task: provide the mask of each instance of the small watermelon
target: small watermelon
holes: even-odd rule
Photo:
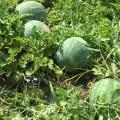
[[[46,21],[47,17],[47,15],[46,11],[44,7],[41,3],[34,1],[29,1],[25,2],[21,2],[23,3],[19,4],[16,6],[16,10],[19,14],[24,15],[25,15],[24,18],[25,21],[34,20],[38,20],[44,22],[42,21]]]
[[[46,32],[50,32],[50,30],[48,26],[44,23],[40,21],[34,20],[30,20],[32,21],[28,21],[25,25],[24,30],[24,35],[27,39],[28,38],[32,37],[32,33],[34,28],[35,28],[35,31],[38,32],[43,32],[41,31]]]
[[[58,64],[61,68],[65,68],[65,70],[67,70],[69,72],[78,72],[80,70],[86,69],[90,66],[92,61],[91,56],[92,58],[91,50],[89,48],[90,46],[86,41],[79,37],[72,37],[68,39],[63,42],[63,43],[58,50],[56,54],[56,60]]]
[[[109,78],[104,79],[100,80],[94,84],[90,91],[90,94],[89,99],[90,103],[92,106],[97,103],[98,104],[110,104],[113,100],[115,103],[115,100],[120,101],[120,82],[116,80]]]

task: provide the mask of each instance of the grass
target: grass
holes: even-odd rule
[[[40,98],[40,90],[39,94],[36,94],[35,90],[33,88],[32,95],[31,92],[27,91],[23,93],[14,92],[11,94],[12,91],[1,90],[3,98],[0,99],[1,103],[1,113],[0,115],[1,119],[6,119],[15,120],[13,119],[18,120],[16,119],[24,120],[28,119],[33,120],[31,119],[40,120],[65,120],[94,120],[95,118],[97,119],[101,117],[105,118],[103,119],[108,119],[119,120],[120,116],[119,117],[120,110],[120,106],[118,106],[114,104],[107,106],[109,105],[96,105],[96,113],[94,110],[90,110],[89,103],[87,99],[85,93],[84,95],[82,86],[78,86],[80,87],[71,87],[70,89],[66,90],[65,90],[62,88],[58,88],[57,90],[58,92],[56,93],[59,99],[60,103],[59,105],[55,102],[50,101],[52,102],[48,105],[45,105],[45,101],[41,99]]]
[[[45,33],[38,35],[33,39],[39,42],[31,42],[23,37],[23,30],[24,24],[21,20],[21,16],[18,16],[15,12],[15,6],[21,1],[13,0],[11,2],[8,0],[4,0],[4,2],[0,1],[0,58],[0,120],[120,120],[120,106],[114,103],[107,105],[100,105],[96,104],[94,110],[91,109],[89,102],[89,90],[93,84],[95,82],[100,79],[109,77],[115,79],[120,80],[120,38],[120,2],[117,0],[109,0],[111,1],[103,0],[75,0],[77,1],[69,0],[54,0],[56,1],[49,0],[49,5],[47,0],[35,0],[43,3],[47,9],[48,15],[48,23],[47,23],[51,30],[50,34]],[[55,53],[58,47],[62,42],[68,38],[74,36],[81,37],[86,40],[95,51],[93,51],[93,58],[92,68],[80,73],[76,74],[69,74],[59,68],[56,64],[55,57]],[[3,57],[2,53],[3,54],[7,53],[7,49],[10,53]],[[31,82],[26,82],[27,79]],[[2,68],[7,71],[4,72]]]

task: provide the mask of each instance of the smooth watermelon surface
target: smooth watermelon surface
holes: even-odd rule
[[[63,43],[58,50],[56,54],[56,59],[58,64],[61,68],[65,68],[68,72],[76,72],[83,69],[87,69],[91,64],[92,59],[91,61],[92,56],[91,51],[89,48],[90,46],[86,41],[79,37],[72,37],[68,39],[63,42]]]
[[[98,103],[102,104],[111,103],[111,102],[116,100],[120,102],[120,82],[116,80],[110,78],[106,78],[106,79],[99,80],[99,81],[95,83],[91,89],[90,94],[89,101],[90,99],[90,104],[93,104],[91,105]]]
[[[28,38],[32,37],[32,32],[35,27],[35,31],[38,32],[50,32],[50,30],[48,26],[44,23],[40,21],[34,20],[30,20],[32,21],[29,21],[25,24],[24,29],[24,36]]]
[[[17,5],[16,8],[16,10],[19,14],[24,15],[25,15],[24,19],[25,21],[34,20],[46,21],[47,17],[47,15],[46,11],[44,7],[41,3],[34,1],[28,1],[26,2],[22,2],[22,3]]]

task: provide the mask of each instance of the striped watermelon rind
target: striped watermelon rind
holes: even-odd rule
[[[100,80],[94,84],[90,91],[90,93],[89,100],[91,105],[98,104],[110,104],[114,101],[115,102],[116,100],[117,104],[120,103],[120,82],[116,80],[109,78],[107,78],[105,79]]]
[[[69,38],[63,42],[63,43],[59,48],[56,54],[56,58],[58,65],[62,68],[66,68],[64,69],[68,72],[77,72],[81,70],[87,69],[91,64],[92,60],[91,57],[92,59],[92,53],[90,49],[88,49],[90,46],[86,41],[79,37],[72,37],[70,38]]]
[[[23,2],[17,5],[16,8],[16,12],[17,12],[21,15],[26,15],[23,17],[25,21],[36,20],[43,21],[41,22],[46,21],[47,17],[47,15],[46,11],[44,7],[41,3],[34,1],[25,1],[27,2]]]
[[[32,36],[32,32],[35,27],[36,32],[50,32],[50,30],[48,26],[44,23],[40,21],[36,20],[32,20],[27,22],[26,21],[24,28],[24,36],[27,38],[31,38]]]

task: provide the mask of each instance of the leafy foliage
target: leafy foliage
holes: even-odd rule
[[[33,37],[31,40],[24,37],[24,24],[22,20],[22,16],[15,14],[15,8],[17,4],[22,2],[24,0],[1,0],[0,3],[0,70],[0,82],[1,86],[4,81],[7,89],[0,87],[0,119],[8,119],[13,120],[18,119],[22,120],[26,119],[45,120],[78,120],[111,119],[120,120],[120,107],[113,103],[108,106],[104,105],[96,105],[95,111],[90,110],[88,95],[82,96],[85,91],[81,86],[77,88],[72,85],[76,85],[72,80],[77,78],[72,75],[63,73],[61,69],[57,66],[54,57],[59,45],[60,45],[67,39],[74,36],[81,37],[89,43],[91,47],[95,49],[99,49],[99,52],[94,52],[93,57],[94,59],[93,64],[93,68],[77,75],[80,79],[74,80],[77,81],[77,85],[81,85],[84,81],[84,84],[89,78],[89,81],[93,81],[99,78],[104,78],[108,77],[117,79],[119,82],[120,76],[120,11],[120,0],[35,0],[40,2],[47,8],[48,16],[48,27],[49,25],[52,33],[39,33],[39,34],[35,31],[33,31]],[[46,89],[49,89],[49,79],[53,86],[51,87],[54,95],[53,99],[57,99],[51,103],[51,101],[47,102],[41,97],[48,99],[44,93]],[[21,93],[15,89],[8,89],[12,84],[17,82],[17,83],[21,82],[24,84],[20,87],[25,89]],[[33,88],[28,89],[27,85],[24,81],[33,81],[32,86]],[[47,87],[43,85],[39,86],[40,82],[46,82]],[[20,85],[19,84],[12,86],[16,88]],[[92,74],[88,74],[88,71],[92,71]],[[40,91],[44,87],[44,92]],[[10,82],[7,86],[6,81]],[[89,87],[86,92],[89,93]],[[81,76],[86,76],[85,79]],[[94,73],[94,79],[92,75]],[[93,84],[90,82],[89,85]],[[54,102],[57,100],[58,103]],[[34,83],[37,81],[36,85]]]
[[[12,17],[11,15],[3,16],[0,21],[0,45],[0,75],[5,76],[12,80],[17,81],[24,79],[26,77],[30,77],[33,75],[39,78],[40,80],[42,77],[42,73],[47,70],[49,69],[55,71],[58,69],[59,70],[57,67],[55,67],[52,59],[49,58],[51,58],[53,53],[52,50],[55,48],[54,45],[56,41],[52,39],[49,39],[49,34],[45,33],[42,34],[34,33],[34,38],[31,40],[27,39],[23,37],[24,30],[24,26],[22,21],[21,20],[21,16],[15,15],[17,14],[12,14]],[[49,52],[49,53],[47,52],[48,50]]]

